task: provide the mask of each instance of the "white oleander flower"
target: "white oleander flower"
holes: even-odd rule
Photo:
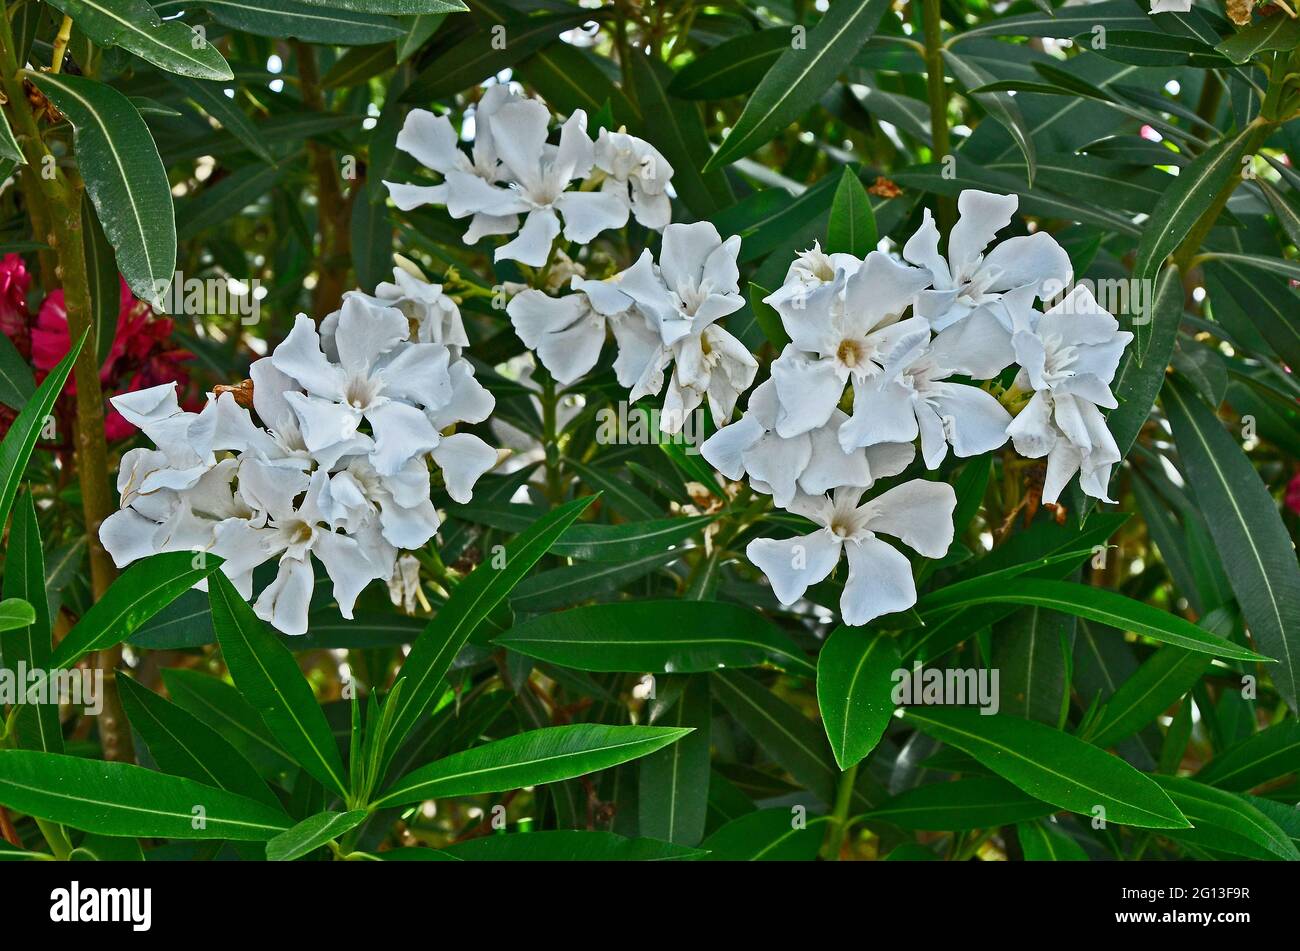
[[[950,484],[913,479],[861,504],[862,489],[853,487],[838,488],[832,497],[798,497],[790,508],[822,526],[811,534],[780,540],[755,538],[746,548],[748,559],[766,574],[779,601],[788,606],[798,601],[809,587],[829,577],[843,554],[848,558],[849,570],[840,601],[841,621],[850,626],[862,626],[876,617],[908,609],[916,603],[917,597],[911,566],[906,556],[877,536],[890,535],[927,558],[940,558],[946,553],[954,538],[952,519],[957,499]]]
[[[493,118],[501,106],[523,100],[504,86],[489,86],[473,112],[475,135],[469,157],[461,150],[457,134],[446,116],[436,116],[427,110],[415,109],[409,113],[396,140],[396,146],[442,176],[445,180],[437,185],[425,186],[384,181],[397,208],[408,210],[428,204],[445,205],[453,218],[473,217],[464,238],[466,244],[473,245],[485,236],[511,234],[519,228],[518,214],[494,215],[476,211],[466,205],[463,196],[474,193],[473,178],[492,186],[508,179],[508,171],[503,169],[494,143]]]
[[[308,610],[315,583],[312,555],[322,563],[332,583],[334,595],[343,618],[351,619],[356,598],[371,581],[388,579],[393,573],[398,551],[383,539],[375,522],[351,526],[351,532],[338,531],[321,504],[331,479],[323,468],[309,473],[291,473],[249,457],[240,461],[238,475],[241,496],[255,495],[259,503],[252,518],[231,518],[216,524],[211,552],[225,559],[222,568],[245,598],[251,596],[253,569],[266,562],[278,558],[277,577],[259,594],[254,604],[255,614],[290,636],[306,633]]]
[[[680,432],[687,416],[707,398],[715,419],[721,424],[728,419],[741,392],[748,388],[757,372],[757,361],[742,343],[716,323],[745,305],[739,293],[738,235],[723,241],[713,224],[703,222],[692,224],[671,224],[665,229],[657,265],[648,250],[633,266],[603,282],[582,283],[593,305],[609,313],[619,304],[611,289],[623,295],[625,309],[634,305],[644,324],[626,320],[614,328],[620,344],[621,381],[636,378],[628,398],[632,402],[664,390],[665,369],[673,366],[661,413],[661,430],[668,433]]]
[[[1122,457],[1099,408],[1114,408],[1118,405],[1109,387],[1123,352],[1133,337],[1131,332],[1119,330],[1118,321],[1100,306],[1086,287],[1078,286],[1069,296],[1042,315],[1036,312],[1017,320],[1018,328],[1012,340],[1021,369],[1015,382],[1020,389],[1033,389],[1034,395],[1006,429],[1018,453],[1029,458],[1047,457],[1048,463],[1042,498],[1052,504],[1075,473],[1080,473],[1080,484],[1086,494],[1108,502],[1107,487],[1113,465]]]
[[[819,241],[815,241],[813,247],[800,253],[788,269],[781,287],[764,300],[775,307],[802,295],[806,295],[814,289],[834,282],[838,273],[842,270],[846,276],[852,276],[864,263],[851,254],[843,252],[826,253],[821,249]]]
[[[453,358],[458,356],[469,344],[459,307],[451,297],[444,293],[442,285],[430,283],[407,268],[399,265],[393,268],[394,280],[378,284],[373,295],[351,290],[344,297],[355,296],[376,307],[390,307],[401,311],[413,325],[410,340],[421,343],[441,344],[451,349]],[[321,322],[319,330],[325,352],[333,359],[337,359],[337,349],[333,340],[341,313],[341,309],[326,316]]]
[[[369,455],[370,463],[384,476],[396,475],[412,458],[431,452],[436,463],[449,473],[448,486],[455,496],[451,473],[484,472],[495,464],[497,454],[477,437],[442,437],[438,431],[458,421],[477,422],[487,417],[495,401],[477,382],[467,361],[452,360],[449,348],[438,344],[409,342],[410,323],[400,310],[374,306],[358,296],[346,297],[334,338],[340,362],[333,363],[322,350],[320,338],[312,319],[300,314],[290,334],[271,354],[272,365],[303,387],[284,394],[296,414],[306,448],[311,453],[326,452],[339,443],[354,438],[363,420],[370,426],[374,446]]]
[[[538,100],[516,99],[500,105],[491,116],[492,146],[500,163],[498,183],[465,171],[446,172],[445,190],[434,195],[424,191],[420,203],[431,199],[445,204],[453,218],[485,215],[496,230],[476,233],[514,234],[520,215],[525,216],[516,238],[494,250],[495,261],[514,260],[537,268],[545,265],[555,238],[562,232],[567,240],[586,245],[604,230],[625,226],[629,213],[628,199],[613,192],[569,190],[570,183],[588,177],[594,165],[594,146],[586,131],[586,115],[581,109],[574,112],[561,128],[558,147],[547,144],[550,111]],[[411,193],[393,190],[389,190],[400,207],[410,207]]]
[[[628,204],[637,221],[647,228],[662,231],[671,221],[671,202],[666,190],[673,176],[673,168],[659,151],[649,143],[624,131],[612,132],[602,128],[595,144],[594,165],[608,176],[601,189],[615,194]]]
[[[930,272],[933,287],[917,296],[916,314],[928,320],[934,332],[941,332],[984,307],[997,309],[1005,292],[1018,288],[1032,287],[1038,297],[1053,296],[1066,288],[1072,277],[1072,266],[1065,250],[1046,232],[1009,238],[985,253],[997,233],[1009,225],[1018,205],[1018,197],[965,189],[957,198],[960,217],[949,235],[947,257],[939,253],[939,233],[928,208],[920,228],[905,244],[902,257]],[[1005,314],[997,315],[1005,327]]]
[[[636,385],[644,368],[657,351],[659,339],[639,313],[633,313],[634,302],[609,282],[587,280],[574,276],[572,282],[573,293],[555,298],[538,289],[524,289],[513,297],[507,306],[507,313],[516,332],[525,345],[535,352],[541,363],[560,384],[568,385],[582,377],[595,366],[609,330],[613,333],[620,350],[614,366],[620,385],[631,388]]]
[[[941,347],[931,348],[929,331],[923,328],[902,339],[888,357],[882,373],[871,386],[854,388],[853,416],[839,428],[839,436],[842,447],[912,441],[919,435],[926,467],[934,470],[946,456],[950,444],[957,457],[969,457],[996,449],[1006,441],[1011,416],[993,395],[978,387],[948,380],[954,374]]]
[[[1193,0],[1151,0],[1150,12],[1154,14],[1166,12],[1190,12]]]
[[[776,307],[791,341],[771,367],[779,404],[776,432],[785,438],[825,426],[832,417],[848,384],[857,390],[871,387],[883,371],[884,362],[903,338],[929,328],[921,317],[902,317],[929,282],[928,272],[896,262],[881,252],[873,251],[853,274],[840,268],[834,281],[811,289],[807,294],[781,298],[774,295],[765,300]],[[843,443],[845,450],[867,445]]]
[[[737,482],[747,475],[754,491],[772,495],[776,506],[786,508],[797,495],[819,496],[843,486],[869,488],[876,480],[901,473],[915,458],[915,447],[909,443],[889,443],[843,451],[836,432],[848,416],[836,409],[827,425],[792,437],[781,437],[776,431],[776,419],[779,409],[774,383],[770,379],[751,391],[745,415],[717,431],[699,447],[704,458],[727,478]]]

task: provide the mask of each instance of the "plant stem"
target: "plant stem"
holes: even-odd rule
[[[935,161],[942,162],[952,154],[947,117],[948,98],[944,77],[940,0],[924,0],[923,15],[927,87],[930,112],[933,156]],[[946,235],[951,229],[956,217],[955,204],[951,197],[941,196],[937,199],[937,216],[940,233]]]
[[[42,198],[50,229],[47,239],[57,257],[56,274],[62,285],[70,342],[92,330],[72,369],[76,387],[75,457],[80,481],[93,599],[101,599],[116,576],[116,568],[99,538],[99,528],[113,508],[108,474],[103,402],[93,324],[93,313],[83,242],[80,180],[57,169],[45,144],[23,87],[21,64],[17,60],[7,9],[0,2],[0,83],[8,100],[9,115],[28,162],[21,170],[25,183],[34,183]],[[97,653],[95,663],[104,673],[104,705],[98,721],[105,759],[134,760],[131,736],[122,711],[113,672],[120,657],[120,648]],[[46,167],[55,169],[51,177],[42,173]]]
[[[50,71],[55,74],[60,72],[70,38],[73,21],[70,16],[64,15],[53,44],[51,67]]]
[[[854,764],[842,773],[837,788],[834,809],[831,817],[830,830],[826,847],[825,858],[834,861],[839,859],[849,824],[848,814],[860,762]]]

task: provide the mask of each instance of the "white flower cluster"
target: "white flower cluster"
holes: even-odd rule
[[[593,368],[606,338],[606,326],[612,331],[619,351],[613,367],[620,385],[630,388],[629,402],[663,391],[667,367],[673,365],[660,416],[663,432],[680,432],[686,419],[707,398],[715,420],[728,420],[740,395],[752,384],[758,363],[742,343],[716,323],[745,304],[739,293],[738,235],[724,241],[712,223],[691,224],[670,224],[664,230],[658,264],[647,249],[632,266],[602,281],[572,277],[572,294],[556,298],[533,288],[513,296],[506,310],[519,336],[560,383],[571,383]]]
[[[416,109],[409,114],[395,144],[444,178],[438,185],[426,186],[385,182],[396,205],[404,211],[428,204],[445,205],[452,218],[472,218],[464,240],[470,245],[489,235],[517,235],[495,251],[495,261],[514,260],[535,268],[546,264],[554,239],[562,233],[567,240],[586,245],[604,230],[623,228],[631,215],[648,228],[662,230],[671,219],[667,187],[674,170],[655,148],[638,137],[602,129],[595,143],[587,133],[587,114],[577,109],[563,125],[556,145],[547,144],[550,110],[539,100],[522,97],[497,84],[488,88],[473,112],[474,138],[470,156],[460,149],[457,134],[447,117]]]
[[[942,557],[952,542],[955,494],[948,484],[915,479],[860,505],[862,495],[877,479],[901,473],[913,461],[917,438],[926,468],[936,469],[950,451],[962,458],[984,454],[1011,441],[1023,456],[1049,459],[1043,499],[1052,503],[1077,471],[1085,493],[1105,500],[1111,468],[1121,457],[1098,408],[1117,405],[1108,387],[1131,336],[1081,286],[1044,314],[1033,306],[1062,292],[1073,278],[1066,251],[1046,232],[1011,238],[986,251],[1017,209],[1017,198],[969,190],[959,196],[960,219],[950,233],[947,256],[939,252],[939,234],[928,211],[920,229],[904,244],[902,263],[876,250],[862,260],[813,248],[794,261],[781,288],[765,299],[779,314],[790,341],[771,368],[771,378],[752,392],[745,416],[718,431],[700,449],[707,460],[731,480],[748,476],[754,490],[772,495],[775,504],[823,526],[811,535],[780,541],[751,541],[746,553],[768,576],[781,603],[789,605],[830,574],[845,550],[850,568],[840,605],[844,623],[857,625],[915,604],[916,593],[908,560],[875,536],[889,534],[928,558]],[[972,382],[996,378],[1013,363],[1020,367],[1013,390],[1034,394],[1015,419],[993,394]]]
[[[470,500],[474,482],[497,462],[497,452],[472,433],[442,434],[455,424],[482,422],[493,412],[494,400],[459,353],[468,343],[455,301],[398,267],[393,284],[381,284],[374,296],[352,291],[318,329],[310,318],[299,314],[291,333],[270,355],[251,364],[252,404],[260,423],[228,391],[209,398],[201,413],[183,411],[170,384],[115,397],[112,404],[159,447],[134,449],[124,455],[118,479],[122,508],[104,521],[99,535],[118,567],[162,551],[212,552],[224,559],[222,569],[245,598],[253,597],[253,569],[278,558],[278,575],[256,597],[255,612],[285,634],[304,634],[315,581],[312,555],[323,564],[343,617],[350,618],[357,595],[372,581],[384,580],[396,591],[408,586],[409,561],[399,566],[399,551],[423,547],[440,525],[431,498],[429,458],[440,469],[448,494],[459,503]]]

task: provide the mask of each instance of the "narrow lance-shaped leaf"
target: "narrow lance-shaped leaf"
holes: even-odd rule
[[[14,420],[0,445],[0,532],[7,523],[9,512],[36,442],[66,381],[74,362],[86,341],[88,330],[77,341],[66,356],[54,367]]]
[[[457,585],[447,602],[415,641],[398,674],[407,682],[393,713],[393,727],[383,756],[385,767],[421,716],[430,709],[444,675],[475,629],[509,593],[596,497],[588,496],[559,506],[534,523],[504,548],[504,567],[499,567],[496,558],[486,560]]]
[[[890,5],[889,0],[841,0],[831,5],[818,24],[804,38],[792,32],[791,46],[782,53],[749,98],[741,115],[727,137],[705,166],[705,173],[720,168],[752,152],[785,128],[816,102],[872,35]]]
[[[202,31],[195,30],[176,20],[162,21],[146,0],[49,0],[50,5],[72,18],[91,40],[103,47],[121,47],[165,71],[198,78],[224,80],[233,79],[233,73],[219,51],[208,41]]]
[[[606,672],[645,671],[668,673],[708,672],[723,667],[749,667],[766,663],[809,676],[814,669],[797,645],[761,615],[738,605],[716,602],[655,600],[592,605],[538,616],[513,627],[494,642],[528,656],[581,670]]]
[[[265,841],[289,827],[291,821],[278,811],[250,799],[186,779],[149,770],[131,764],[24,750],[0,750],[0,803],[20,812],[103,835],[181,839],[228,839],[238,841]]]
[[[656,726],[689,729],[689,734],[642,759],[639,764],[637,802],[639,835],[687,846],[698,845],[704,834],[708,811],[711,703],[707,677],[695,676],[688,678],[680,695],[664,716],[654,721]]]
[[[992,583],[979,590],[967,589],[949,601],[942,590],[922,603],[927,611],[941,611],[981,604],[1001,603],[1043,607],[1133,632],[1191,651],[1227,659],[1251,661],[1267,661],[1272,659],[1228,641],[1178,616],[1111,591],[1083,584],[1033,578],[1019,578],[1013,586]]]
[[[1147,828],[1184,829],[1190,825],[1158,785],[1124,761],[1078,739],[1040,723],[997,714],[987,716],[970,708],[908,707],[905,718],[928,735],[969,754],[987,768],[1038,799],[1083,815],[1094,816],[1100,806],[1107,821]]]
[[[878,744],[894,711],[892,696],[894,684],[893,673],[901,664],[895,640],[887,635],[841,625],[829,636],[818,657],[817,676],[817,698],[825,729],[837,762],[841,769],[847,769],[861,760]]]
[[[970,96],[987,110],[992,117],[1006,128],[1024,157],[1027,182],[1032,188],[1036,173],[1036,153],[1031,130],[1014,98],[1004,92],[969,92]],[[970,61],[948,49],[943,49],[943,58],[959,81],[970,91],[994,82],[993,76]]]
[[[825,250],[829,253],[842,252],[861,258],[874,250],[878,241],[877,227],[868,194],[853,170],[846,166],[841,175],[832,204],[828,228],[828,237]]]
[[[129,677],[118,675],[118,684],[123,704],[132,727],[143,739],[154,762],[167,773],[181,776],[255,800],[277,810],[282,808],[279,802],[248,760],[216,731],[187,711],[137,683]]]
[[[306,855],[353,829],[367,818],[368,813],[361,809],[343,813],[327,811],[311,816],[267,842],[266,856],[269,861],[291,861]]]
[[[31,493],[27,490],[17,501],[6,548],[3,594],[6,599],[21,599],[31,607],[32,620],[0,636],[0,665],[11,671],[17,671],[22,664],[30,671],[47,671],[52,667],[51,617],[46,592],[44,557],[39,526]],[[63,752],[58,703],[30,703],[23,704],[16,714],[14,726],[20,747],[50,752]]]
[[[1233,175],[1241,175],[1243,157],[1255,130],[1253,125],[1233,137],[1223,139],[1201,155],[1173,179],[1142,230],[1133,271],[1136,279],[1151,279],[1168,256],[1174,251]]]
[[[135,107],[121,93],[107,85],[83,77],[31,72],[27,74],[69,119],[74,127],[78,166],[105,232],[116,253],[119,270],[136,296],[161,307],[161,296],[173,279],[176,256],[175,221],[169,182],[150,132]]]
[[[348,791],[343,767],[333,735],[312,691],[291,652],[283,646],[257,616],[222,572],[217,572],[209,579],[209,594],[214,625],[225,661],[239,690],[258,711],[270,732],[304,769],[333,792],[346,797]]]
[[[372,804],[377,808],[411,803],[429,799],[496,792],[570,779],[636,759],[674,742],[689,733],[690,729],[608,725],[585,723],[534,730],[448,756],[408,774]]]
[[[1163,400],[1184,472],[1207,524],[1227,576],[1256,644],[1279,664],[1268,671],[1279,693],[1293,709],[1297,706],[1297,690],[1300,685],[1300,568],[1294,547],[1274,501],[1239,444],[1188,384],[1173,376],[1164,387]]]
[[[55,651],[53,662],[58,667],[70,666],[88,652],[114,646],[129,637],[131,633],[186,591],[215,572],[222,560],[209,554],[196,567],[194,554],[185,551],[161,553],[135,563],[116,579],[102,598],[95,602],[60,643]]]

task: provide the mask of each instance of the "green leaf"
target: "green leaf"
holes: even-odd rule
[[[1014,98],[1006,92],[993,91],[979,92],[974,91],[994,81],[994,77],[971,61],[959,56],[950,49],[944,49],[941,54],[955,76],[968,90],[968,94],[1008,131],[1024,158],[1027,184],[1033,187],[1036,171],[1036,153],[1031,130]]]
[[[390,761],[397,748],[422,716],[431,708],[446,671],[479,624],[496,608],[597,496],[587,496],[558,506],[527,528],[504,548],[504,567],[498,568],[496,558],[486,560],[456,586],[447,602],[414,642],[397,676],[407,681],[394,714],[393,731],[385,749],[384,763]]]
[[[950,596],[947,588],[927,597],[922,605],[926,612],[940,612],[982,604],[1017,604],[1047,608],[1142,635],[1192,651],[1232,660],[1267,661],[1271,659],[1225,640],[1178,616],[1108,590],[1077,583],[1021,577],[1013,587],[996,578],[979,587],[963,587],[960,594]]]
[[[730,821],[712,834],[701,844],[701,848],[709,853],[703,861],[814,861],[823,838],[821,823],[826,821],[824,817],[811,820],[805,825],[796,821],[792,810],[785,808],[774,808],[753,812]]]
[[[407,774],[372,804],[377,808],[408,804],[424,800],[491,793],[561,781],[605,769],[647,755],[689,734],[689,729],[606,725],[583,723],[529,731],[448,756]]]
[[[277,166],[256,163],[243,166],[210,187],[206,187],[180,204],[177,215],[178,240],[188,240],[206,230],[217,228],[271,192],[287,172],[286,161]]]
[[[512,17],[497,26],[504,27],[504,33],[490,29],[478,29],[446,50],[417,75],[400,97],[404,103],[423,103],[444,98],[476,85],[504,70],[512,67],[549,44],[557,41],[561,33],[580,26],[592,18],[592,11],[576,11],[525,17]]]
[[[444,14],[449,13],[465,12],[469,9],[459,0],[304,0],[311,5],[377,14],[402,15]]]
[[[22,663],[30,670],[48,670],[51,666],[52,647],[50,607],[47,599],[43,548],[32,495],[28,490],[17,500],[5,555],[3,594],[6,599],[21,599],[30,604],[34,616],[31,622],[0,635],[0,665],[15,671]],[[20,747],[62,753],[63,745],[58,703],[34,703],[28,702],[17,710],[13,727]]]
[[[402,15],[397,21],[403,29],[403,36],[397,43],[397,63],[404,62],[416,53],[437,31],[445,19],[447,14]]]
[[[1285,832],[1271,819],[1241,796],[1188,779],[1157,775],[1155,779],[1194,827],[1170,832],[1171,837],[1209,849],[1257,859],[1280,858],[1289,861],[1300,861],[1300,852]]]
[[[510,605],[515,612],[538,612],[567,606],[592,599],[601,594],[622,589],[631,582],[648,575],[682,557],[682,552],[674,550],[656,552],[629,562],[609,564],[596,562],[567,566],[537,573],[521,582],[510,595]]]
[[[818,657],[816,686],[818,703],[827,735],[837,762],[842,770],[848,769],[869,754],[879,742],[894,712],[892,695],[895,671],[901,663],[895,638],[880,633],[841,625],[828,637]]]
[[[343,813],[328,811],[315,814],[302,821],[268,841],[266,849],[267,861],[292,861],[308,854],[350,831],[363,822],[369,814],[363,810],[356,810]]]
[[[878,241],[877,227],[868,194],[853,170],[847,166],[843,170],[831,207],[826,248],[827,253],[843,252],[862,259],[875,248]]]
[[[1127,456],[1138,434],[1150,415],[1173,353],[1183,313],[1184,291],[1180,273],[1176,267],[1169,266],[1162,271],[1156,283],[1153,298],[1147,315],[1149,323],[1134,325],[1135,340],[1124,354],[1112,384],[1112,390],[1120,406],[1108,414],[1107,423],[1122,456]]]
[[[1098,806],[1104,808],[1107,821],[1148,828],[1180,829],[1190,825],[1158,785],[1122,760],[1065,733],[1039,723],[1002,715],[987,715],[965,708],[907,707],[906,718],[925,734],[970,754],[985,767],[1031,795],[1060,808],[1084,815],[1094,815]]]
[[[790,341],[778,312],[763,300],[771,294],[769,290],[751,281],[748,292],[749,304],[755,320],[775,352],[779,354]]]
[[[253,800],[180,777],[155,772],[131,764],[24,750],[0,750],[0,802],[19,812],[101,835],[182,839],[227,839],[237,841],[263,841],[271,838],[291,824],[283,814]]]
[[[398,22],[387,17],[341,9],[334,3],[329,9],[296,0],[203,0],[200,4],[219,23],[244,33],[273,38],[295,38],[309,43],[332,44],[354,46],[390,42],[405,36],[406,32]],[[184,9],[189,0],[177,0],[176,9]]]
[[[791,47],[782,52],[747,101],[741,115],[719,148],[704,167],[706,173],[722,167],[751,153],[786,128],[818,100],[870,38],[890,5],[889,0],[840,0],[832,5],[806,37],[806,48]]]
[[[674,170],[673,188],[695,217],[706,218],[734,202],[734,196],[721,170],[706,173],[699,171],[711,155],[707,133],[699,108],[695,103],[669,97],[665,91],[666,80],[671,74],[662,62],[647,56],[634,56],[631,60],[631,79],[643,120],[642,134],[652,140]]]
[[[1242,65],[1264,51],[1292,51],[1300,44],[1300,22],[1286,15],[1276,15],[1256,20],[1214,47],[1234,63]]]
[[[0,112],[0,159],[8,160],[17,164],[27,164],[26,159],[14,135],[6,117]]]
[[[863,820],[885,822],[907,830],[958,831],[980,828],[989,829],[1046,816],[1055,811],[1054,807],[1027,794],[1016,786],[998,777],[975,776],[950,782],[928,783],[902,792],[862,816]]]
[[[685,846],[697,846],[704,835],[708,810],[708,792],[710,781],[710,744],[711,700],[707,678],[697,676],[687,678],[683,689],[665,715],[653,720],[652,724],[691,730],[683,738],[643,758],[639,764],[639,784],[637,792],[638,819],[637,830],[640,835]]]
[[[705,601],[659,600],[598,604],[540,616],[516,625],[493,642],[525,655],[579,670],[603,672],[633,672],[682,673],[707,672],[723,667],[748,667],[770,664],[811,677],[815,669],[789,637],[759,614],[740,605]]]
[[[393,43],[381,43],[373,45],[353,47],[344,53],[330,68],[321,79],[321,87],[326,90],[343,89],[360,85],[396,66],[396,51]]]
[[[292,654],[261,621],[222,572],[215,572],[208,581],[213,622],[226,664],[240,692],[257,709],[270,732],[297,763],[334,793],[346,797],[348,791],[343,767],[333,735],[313,692]]]
[[[1141,280],[1152,279],[1167,257],[1174,251],[1233,175],[1241,175],[1243,158],[1255,130],[1252,125],[1232,138],[1225,138],[1200,155],[1173,179],[1142,229],[1133,270],[1134,277]]]
[[[1223,294],[1230,296],[1232,303],[1239,307],[1266,342],[1289,367],[1300,366],[1300,327],[1294,317],[1295,307],[1300,305],[1300,298],[1286,279],[1270,274],[1264,275],[1246,270],[1240,261],[1216,259],[1206,263],[1205,271],[1211,290],[1210,303],[1212,308],[1217,307]]]
[[[136,562],[114,581],[105,594],[93,604],[56,648],[52,663],[58,667],[69,667],[88,652],[110,647],[124,641],[135,630],[195,584],[217,572],[221,559],[211,555],[204,557],[200,567],[194,567],[195,556],[187,551],[161,553]]]
[[[66,381],[75,360],[86,340],[88,332],[82,335],[68,353],[50,372],[13,421],[0,446],[0,532],[7,523],[10,510],[37,439]]]
[[[1230,791],[1245,791],[1279,778],[1300,772],[1300,722],[1291,717],[1233,746],[1216,756],[1196,773],[1196,780]]]
[[[1173,376],[1163,389],[1163,402],[1178,449],[1182,470],[1196,498],[1197,508],[1204,516],[1221,562],[1256,644],[1280,663],[1269,671],[1276,689],[1294,710],[1297,706],[1297,689],[1300,676],[1300,571],[1294,547],[1274,501],[1241,446],[1187,384]]]
[[[701,53],[675,75],[667,90],[674,97],[690,100],[718,100],[751,93],[784,51],[790,49],[792,33],[788,27],[775,27],[732,37]]]
[[[0,604],[0,632],[7,632],[22,628],[32,627],[35,623],[36,615],[32,604],[23,599],[15,597],[6,597]]]
[[[1101,747],[1108,747],[1132,735],[1152,722],[1180,697],[1187,693],[1206,671],[1210,661],[1203,654],[1190,652],[1171,647],[1165,647],[1155,652],[1137,671],[1121,684],[1100,709],[1092,728],[1084,738]]]
[[[111,87],[83,77],[29,71],[28,75],[69,119],[74,127],[78,165],[104,231],[116,252],[118,267],[136,297],[161,307],[161,294],[172,282],[176,257],[176,235],[170,185],[152,137],[139,113],[126,97]]]
[[[121,47],[165,71],[202,79],[231,80],[234,74],[216,47],[207,41],[205,35],[176,20],[162,21],[146,0],[49,0],[50,5],[72,18],[89,39],[102,47]]]
[[[824,731],[796,709],[774,695],[755,679],[740,672],[723,670],[711,675],[711,685],[714,698],[759,745],[803,786],[828,805],[833,802],[840,773]]]
[[[1049,823],[1032,821],[1019,823],[1016,828],[1018,840],[1026,861],[1088,861],[1087,855],[1079,844]]]
[[[175,703],[215,730],[252,762],[262,776],[281,777],[298,768],[270,734],[260,716],[233,685],[198,671],[181,668],[163,668],[162,675],[167,691]]]
[[[465,861],[661,861],[694,859],[705,855],[704,851],[650,838],[629,838],[605,831],[549,830],[536,832],[484,836],[449,846],[443,851],[446,856]]]
[[[258,157],[270,164],[276,163],[274,157],[251,120],[236,104],[234,100],[225,95],[226,87],[184,77],[170,76],[169,81],[187,98],[201,109],[208,117],[217,121],[223,129],[230,133]]]
[[[36,386],[32,370],[7,336],[0,336],[0,402],[16,411],[21,410],[34,393]]]
[[[279,801],[246,758],[215,730],[182,708],[124,676],[117,679],[124,708],[132,727],[143,739],[154,762],[164,771],[255,800],[274,809],[282,810]]]
[[[95,213],[94,207],[88,196],[83,193],[81,205],[83,241],[88,287],[91,299],[93,335],[97,364],[102,368],[109,357],[117,332],[118,320],[121,309],[121,281],[113,250]]]

